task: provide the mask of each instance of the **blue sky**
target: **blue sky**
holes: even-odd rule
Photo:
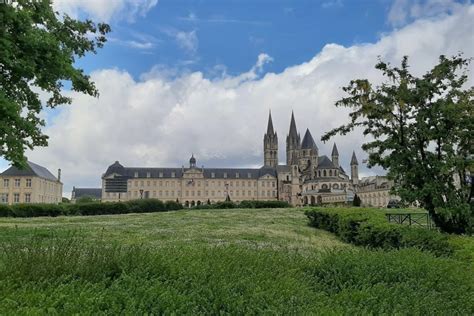
[[[255,61],[255,57],[262,51],[273,57],[273,62],[265,68],[265,72],[279,72],[290,66],[306,61],[315,55],[326,43],[336,43],[346,46],[356,43],[372,42],[391,29],[386,18],[392,3],[386,0],[356,1],[251,1],[247,0],[233,1],[170,1],[162,0],[143,17],[138,18],[132,23],[125,21],[112,19],[111,24],[113,31],[110,35],[111,41],[98,55],[86,58],[79,63],[88,71],[100,68],[116,67],[127,70],[136,77],[158,64],[171,68],[201,71],[211,77],[216,75],[216,66],[225,65],[228,74],[237,74],[248,69]],[[195,50],[181,46],[178,40],[174,38],[176,32],[194,33],[198,39]],[[143,48],[138,48],[139,43]]]
[[[470,57],[474,56],[474,6],[471,1],[441,0],[348,0],[296,1],[242,0],[238,1],[102,0],[54,0],[55,9],[76,17],[108,22],[112,26],[105,48],[76,62],[90,75],[100,91],[100,98],[94,98],[66,91],[73,99],[73,104],[44,112],[47,122],[44,132],[50,136],[49,146],[26,152],[29,159],[47,167],[52,171],[61,168],[66,196],[72,187],[100,187],[102,172],[117,159],[126,166],[185,166],[193,151],[200,165],[212,167],[258,167],[263,163],[262,140],[270,108],[279,140],[279,162],[285,162],[285,141],[292,109],[301,135],[309,127],[322,155],[329,155],[334,141],[338,145],[341,165],[347,170],[353,149],[361,161],[367,156],[360,147],[366,140],[359,131],[321,143],[321,135],[347,121],[347,111],[333,106],[344,95],[341,88],[354,78],[366,78],[379,85],[383,77],[373,68],[378,58],[397,64],[407,54],[414,73],[420,75],[429,70],[441,54],[451,55],[461,52]],[[369,169],[361,162],[359,175],[364,176],[385,173],[378,168]],[[9,165],[0,158],[0,171]]]

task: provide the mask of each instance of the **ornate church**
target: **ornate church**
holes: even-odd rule
[[[334,203],[344,203],[352,201],[355,192],[361,191],[365,205],[385,206],[391,198],[389,194],[390,184],[383,176],[359,182],[358,171],[358,162],[354,151],[350,162],[350,177],[340,164],[339,153],[335,143],[330,157],[321,154],[308,128],[301,141],[292,112],[290,123],[289,132],[286,138],[286,165],[278,165],[278,137],[273,125],[270,112],[266,132],[263,139],[264,155],[264,165],[260,168],[210,168],[198,167],[194,155],[190,158],[188,167],[174,168],[149,168],[125,167],[117,161],[109,167],[102,176],[102,201],[121,201],[148,198],[155,198],[165,201],[176,201],[186,206],[190,206],[228,200],[239,202],[245,200],[279,200],[286,201],[295,206]]]

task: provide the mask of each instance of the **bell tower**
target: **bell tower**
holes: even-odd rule
[[[277,133],[274,131],[271,113],[270,111],[268,120],[267,131],[264,137],[264,166],[275,167],[278,165],[278,140]]]

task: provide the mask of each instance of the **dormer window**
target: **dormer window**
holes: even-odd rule
[[[148,177],[146,178],[150,178],[151,176],[150,172],[147,172],[146,176]]]
[[[171,175],[172,178],[175,178],[176,175],[175,172],[172,172]]]
[[[135,172],[134,175],[135,178],[138,178],[138,172]]]
[[[227,174],[228,173],[224,172],[223,177],[226,178],[227,178]]]
[[[163,176],[163,172],[159,172],[159,177],[162,178]]]
[[[236,178],[239,178],[239,173],[236,173]]]
[[[213,171],[211,174],[211,178],[215,178],[215,173]]]

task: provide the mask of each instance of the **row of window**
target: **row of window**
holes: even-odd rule
[[[181,196],[181,191],[163,191],[142,191],[140,194],[140,191],[133,191],[129,192],[129,195],[134,198],[156,198]],[[200,197],[202,192],[206,196],[211,195],[209,196],[215,197],[224,196],[228,195],[226,191],[197,191],[184,191],[185,196],[196,196]],[[239,197],[251,196],[257,196],[258,192],[249,190],[235,190],[235,196]],[[276,190],[266,190],[268,191],[261,190],[261,196],[276,197]],[[117,193],[106,193],[106,197],[117,197]],[[234,190],[227,191],[230,196],[234,196]]]
[[[17,178],[13,180],[14,187],[20,187],[21,185],[21,178]],[[10,179],[3,179],[3,185],[6,189],[7,188],[10,186]],[[32,185],[32,179],[27,178],[26,180],[25,178],[25,183],[26,187],[31,187]]]
[[[250,187],[252,186],[252,181],[232,181],[228,182],[220,181],[209,181],[195,181],[191,179],[188,181],[187,185],[195,185],[195,184],[199,187],[201,186],[201,182],[204,182],[205,187],[210,185],[213,186],[217,183],[217,186],[222,186],[221,185],[233,187],[235,182],[235,186],[238,187],[240,186],[245,187],[245,186]],[[148,181],[140,180],[134,180],[134,186],[137,187],[142,186],[140,187],[149,186],[153,185],[154,186],[162,186],[166,187],[170,186],[171,187],[175,187],[176,181],[154,181],[146,180]],[[276,188],[276,181],[261,181],[261,187],[271,187]],[[257,182],[253,182],[255,187],[257,187]]]
[[[334,176],[338,176],[339,172],[338,170],[334,170],[330,169],[331,170],[318,170],[317,177],[325,177],[329,176],[330,177]]]
[[[8,204],[9,202],[9,194],[7,193],[3,193],[5,194],[0,194],[0,203]],[[24,198],[22,202],[26,203],[30,203],[31,201],[31,193],[24,193]],[[13,193],[13,203],[20,203],[20,193]]]
[[[332,184],[323,184],[321,185],[321,189],[329,189],[332,187],[332,189],[344,189],[346,186],[346,184],[339,184],[335,183],[331,185]],[[306,187],[306,191],[318,189],[318,185],[311,185],[310,187]]]
[[[163,178],[164,177],[164,173],[163,172],[159,172],[158,176],[159,178]],[[236,173],[235,174],[235,178],[240,178],[241,176],[242,175],[238,172]],[[171,172],[171,178],[175,178],[176,177],[176,173],[175,172]],[[139,173],[135,171],[134,175],[135,179],[139,177]],[[226,172],[223,173],[223,178],[228,178],[228,173]],[[147,178],[151,178],[151,172],[147,172],[146,175]],[[211,172],[211,178],[215,178],[216,176],[217,175],[213,172]],[[251,173],[247,173],[247,178],[252,178],[252,174]]]

